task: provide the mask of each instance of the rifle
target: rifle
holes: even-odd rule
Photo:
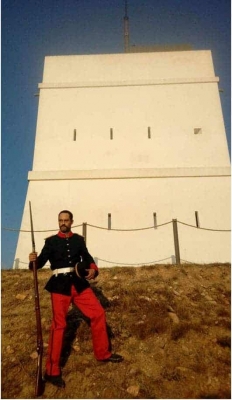
[[[43,347],[43,343],[42,332],[41,319],[40,310],[39,293],[38,289],[37,270],[36,263],[37,262],[33,261],[33,268],[34,286],[35,308],[36,317],[37,335],[37,354],[38,352],[37,365],[36,379],[35,390],[35,397],[40,396],[42,395],[44,391],[45,383],[43,380],[42,375],[42,367]],[[33,252],[35,252],[35,244],[33,224],[32,216],[31,203],[29,200],[30,219],[31,229],[32,251]]]

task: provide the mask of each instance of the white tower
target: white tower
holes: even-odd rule
[[[74,231],[82,235],[82,223],[87,222],[87,247],[100,267],[125,264],[136,265],[159,261],[171,263],[175,259],[172,220],[178,219],[180,259],[191,262],[230,262],[230,212],[230,164],[219,94],[218,79],[215,75],[210,51],[175,51],[167,52],[134,53],[99,55],[45,57],[43,81],[39,86],[40,92],[33,167],[28,176],[28,189],[22,221],[21,230],[30,230],[28,204],[30,199],[32,206],[35,231],[44,231],[35,233],[37,252],[42,248],[45,237],[57,232],[57,215],[61,209],[70,209],[74,214]],[[31,247],[29,232],[20,232],[15,258],[15,267],[25,268]]]

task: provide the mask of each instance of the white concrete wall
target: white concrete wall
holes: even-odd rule
[[[157,212],[157,225],[169,222],[174,218],[191,225],[195,225],[195,211],[199,211],[200,227],[223,230],[230,229],[230,164],[219,94],[210,51],[181,51],[183,52],[46,57],[43,81],[40,85],[40,95],[33,166],[33,171],[29,173],[29,185],[21,229],[29,230],[28,200],[32,202],[35,230],[54,230],[54,232],[36,233],[37,250],[41,249],[45,237],[56,232],[58,211],[65,208],[74,212],[75,224],[87,223],[107,228],[107,214],[112,214],[112,228],[127,229],[151,227],[153,223],[153,213]],[[155,261],[172,262],[174,254],[173,229],[171,223],[156,229],[131,232],[116,232],[88,227],[87,245],[92,255],[99,259],[98,266],[109,266],[113,264],[141,264]],[[181,259],[191,262],[226,262],[230,260],[230,233],[202,230],[178,224]],[[31,246],[29,233],[20,233],[15,257],[20,260],[19,267],[25,267]],[[194,128],[202,128],[202,133],[194,135]],[[110,139],[110,128],[113,128],[113,140]],[[148,140],[148,126],[151,130],[151,138]],[[79,233],[83,232],[80,227],[73,230]],[[76,128],[76,142],[72,139]]]
[[[36,150],[34,159],[33,170],[51,170],[123,168],[152,168],[206,166],[222,166],[229,165],[229,160],[227,144],[219,98],[217,83],[186,84],[162,85],[96,88],[41,89],[39,113],[36,140]],[[202,134],[194,134],[194,128],[202,128]],[[113,140],[110,140],[110,128],[113,128]],[[151,131],[151,138],[148,140],[148,126]],[[76,128],[76,142],[72,139]]]
[[[84,222],[104,228],[108,228],[108,212],[112,217],[112,229],[135,229],[153,227],[153,213],[156,212],[158,225],[171,221],[175,218],[189,225],[196,226],[195,211],[198,211],[199,219],[201,228],[219,229],[225,230],[230,228],[230,219],[228,213],[230,206],[229,176],[224,178],[220,177],[163,178],[137,179],[82,180],[34,181],[30,182],[29,189],[26,201],[22,229],[30,231],[30,224],[28,202],[31,201],[34,220],[34,230],[54,230],[54,232],[35,233],[36,243],[38,251],[43,247],[44,239],[57,231],[57,216],[59,211],[63,209],[70,209],[74,214],[74,226],[79,225]],[[120,264],[127,264],[148,263],[161,260],[171,263],[175,254],[172,223],[157,228],[155,229],[123,232],[103,230],[87,226],[87,245],[92,255],[100,259],[109,261],[110,263],[99,261],[99,266],[109,266],[113,263]],[[190,262],[228,262],[230,258],[230,232],[207,231],[183,225],[178,224],[181,259]],[[30,233],[21,233],[19,242],[17,256],[20,260],[20,266],[23,267],[23,262],[27,262],[27,255],[30,250]],[[82,234],[81,226],[72,231]]]
[[[212,77],[215,75],[212,61],[211,51],[207,50],[197,51],[163,52],[145,53],[115,54],[93,55],[50,56],[45,58],[45,64],[43,78],[43,83],[70,83],[77,82],[82,83],[84,82],[92,84],[93,82],[100,81],[105,83],[111,81],[119,81],[125,83],[128,81],[152,79],[187,78],[199,78]]]
[[[229,166],[229,157],[218,89],[218,79],[214,74],[211,51],[188,51],[185,52],[102,55],[84,56],[46,57],[43,82],[40,86],[40,97],[36,139],[36,150],[34,158],[33,170],[81,169],[134,168],[212,166]],[[202,128],[202,134],[194,135],[194,128]],[[63,153],[69,153],[69,164],[64,161]],[[110,140],[110,128],[113,128],[113,140]],[[148,139],[148,126],[151,130],[151,139]],[[77,136],[75,143],[73,139],[74,128]]]

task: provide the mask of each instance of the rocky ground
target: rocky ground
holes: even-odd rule
[[[109,364],[97,362],[93,357],[90,328],[87,321],[76,308],[70,308],[67,318],[67,329],[62,357],[63,377],[66,383],[66,389],[58,389],[47,382],[42,398],[56,399],[139,398],[148,399],[231,398],[230,389],[230,349],[231,345],[230,332],[230,305],[231,295],[230,264],[194,265],[158,265],[146,267],[118,267],[102,269],[98,278],[93,282],[92,287],[106,311],[109,334],[113,351],[124,355],[124,362],[120,364]],[[2,270],[2,399],[26,399],[34,397],[35,378],[37,357],[36,346],[36,329],[32,272],[26,270]],[[38,273],[44,346],[44,364],[51,318],[50,296],[43,288],[50,275],[50,270],[40,270]]]

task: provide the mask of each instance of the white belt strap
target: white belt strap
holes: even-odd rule
[[[56,269],[52,271],[52,274],[58,276],[56,275],[63,273],[61,274],[72,272],[74,271],[74,267],[69,267],[65,268],[62,268]]]

